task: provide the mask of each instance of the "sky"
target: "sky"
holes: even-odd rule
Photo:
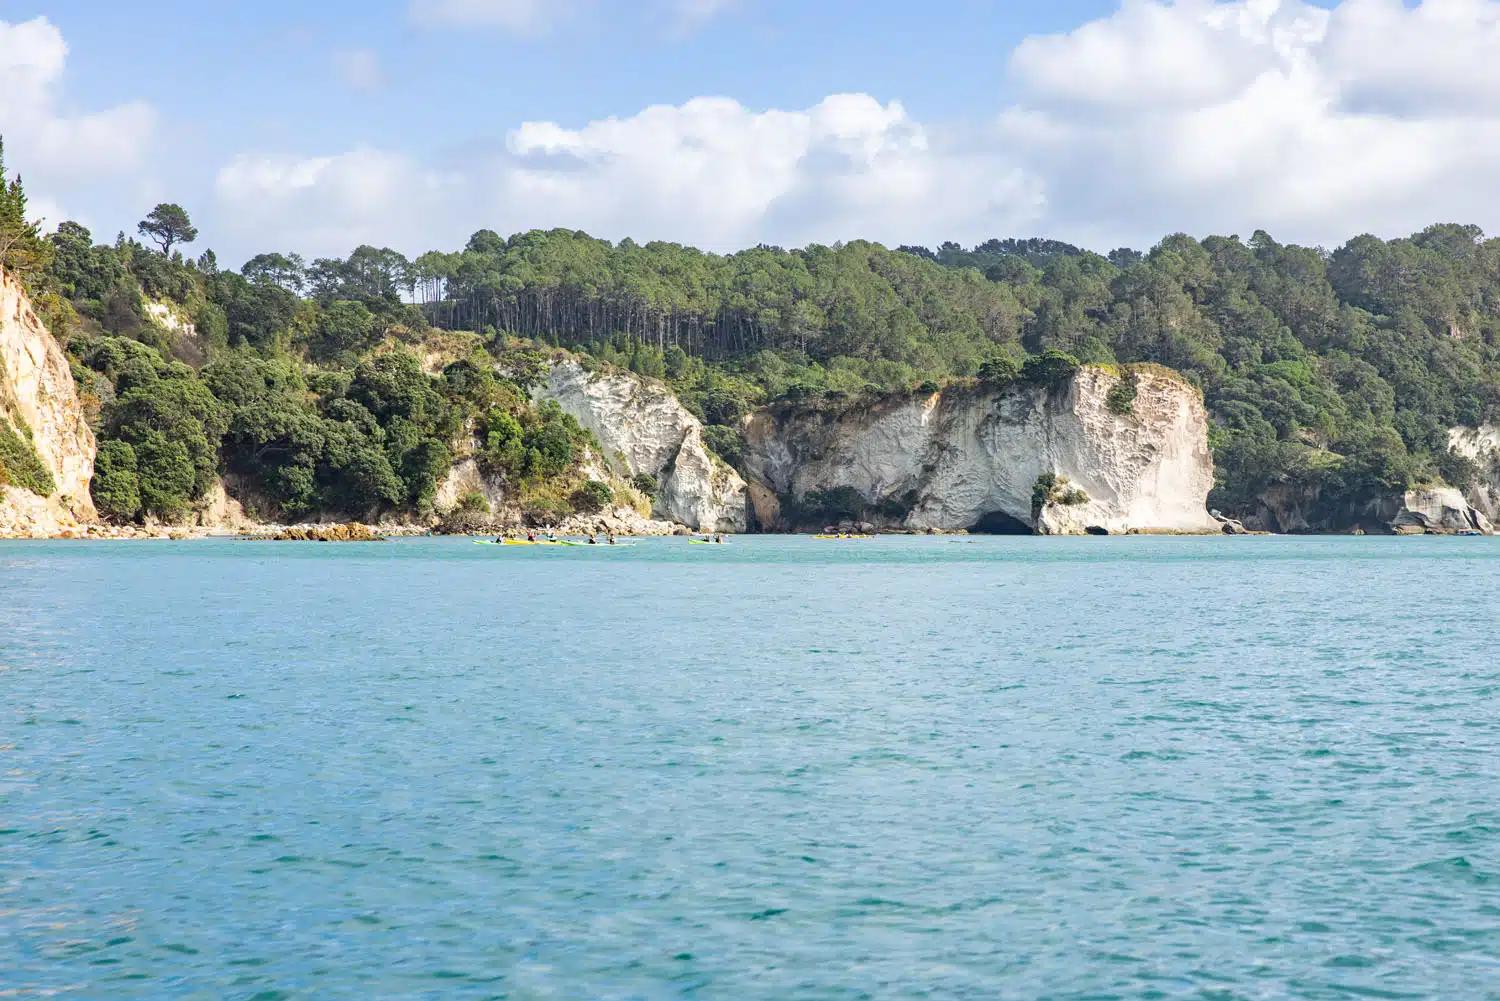
[[[1041,235],[1102,249],[1150,246],[1169,232],[1243,236],[1262,228],[1280,240],[1334,246],[1361,232],[1401,236],[1438,221],[1500,228],[1500,0],[957,0],[928,4],[880,0],[274,0],[206,4],[199,0],[0,0],[0,127],[8,170],[21,172],[36,216],[78,220],[108,241],[163,200],[184,205],[202,230],[193,252],[211,246],[231,266],[263,250],[339,256],[363,242],[408,253],[460,248],[472,231],[567,227],[609,239],[674,240],[725,253],[762,242],[790,246],[864,238],[892,245]]]

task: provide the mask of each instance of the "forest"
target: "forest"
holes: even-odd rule
[[[1204,393],[1219,481],[1209,503],[1231,513],[1250,510],[1267,487],[1288,483],[1338,505],[1428,481],[1464,486],[1477,470],[1446,450],[1447,428],[1500,418],[1500,244],[1471,225],[1440,224],[1399,240],[1359,235],[1334,250],[1277,243],[1269,234],[1166,238],[1145,253],[1123,247],[1103,255],[1048,239],[994,239],[976,246],[886,247],[864,241],[791,249],[765,245],[722,256],[671,243],[610,242],[569,230],[473,234],[463,249],[408,258],[389,248],[358,246],[347,257],[306,260],[286,247],[257,255],[235,270],[221,266],[212,251],[184,253],[200,236],[182,207],[158,205],[130,235],[103,241],[71,221],[44,235],[26,221],[24,190],[16,179],[0,188],[0,264],[25,283],[68,350],[101,435],[95,501],[114,519],[179,516],[225,471],[249,477],[289,515],[317,510],[426,512],[460,438],[477,434],[486,463],[515,482],[543,515],[598,501],[578,494],[577,466],[588,436],[555,408],[533,406],[527,395],[548,346],[666,380],[708,426],[707,441],[728,462],[738,461],[740,416],[777,398],[838,402],[862,394],[900,393],[1016,371],[1037,355],[1089,363],[1156,363],[1179,371]],[[436,375],[424,374],[415,349],[444,332],[466,332],[473,351]]]

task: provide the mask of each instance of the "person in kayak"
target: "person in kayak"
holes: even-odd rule
[[[591,532],[588,537],[588,545],[597,545],[597,540],[594,533]]]
[[[616,544],[616,540],[615,535],[611,532],[608,536],[608,544],[612,546]]]

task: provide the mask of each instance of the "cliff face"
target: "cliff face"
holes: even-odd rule
[[[84,415],[65,353],[39,320],[23,290],[11,277],[0,272],[0,418],[19,439],[26,441],[52,480],[53,490],[45,497],[17,485],[0,486],[0,535],[54,534],[96,518],[89,491],[96,442]]]
[[[1117,533],[1135,531],[1218,533],[1221,529],[1204,508],[1214,479],[1205,408],[1195,391],[1177,379],[1154,373],[1139,373],[1132,415],[1111,412],[1105,399],[1118,378],[1104,369],[1085,367],[1060,391],[1017,388],[1002,391],[951,389],[928,396],[892,399],[836,416],[813,410],[782,409],[758,412],[747,421],[747,463],[757,518],[764,528],[808,527],[809,510],[833,492],[856,492],[867,516],[885,524],[913,529],[1035,531],[1045,534]],[[1033,514],[1033,495],[1040,476],[1049,473],[1060,479],[1052,500]]]
[[[1479,470],[1478,480],[1465,492],[1467,501],[1493,523],[1500,523],[1500,428],[1493,425],[1483,425],[1477,428],[1457,427],[1449,430],[1449,449],[1475,462]]]
[[[699,531],[744,532],[747,523],[746,484],[737,472],[712,457],[703,444],[701,422],[683,407],[666,388],[631,375],[593,375],[572,360],[553,362],[546,384],[533,393],[539,399],[553,399],[599,440],[607,460],[624,466],[627,474],[649,473],[657,478],[659,487],[652,511],[656,517],[675,521]]]

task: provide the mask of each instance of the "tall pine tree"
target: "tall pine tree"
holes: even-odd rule
[[[4,142],[0,136],[0,268],[19,279],[22,284],[30,290],[36,289],[44,279],[54,251],[51,243],[40,236],[38,222],[26,219],[26,198],[19,175],[8,181],[4,160]]]

